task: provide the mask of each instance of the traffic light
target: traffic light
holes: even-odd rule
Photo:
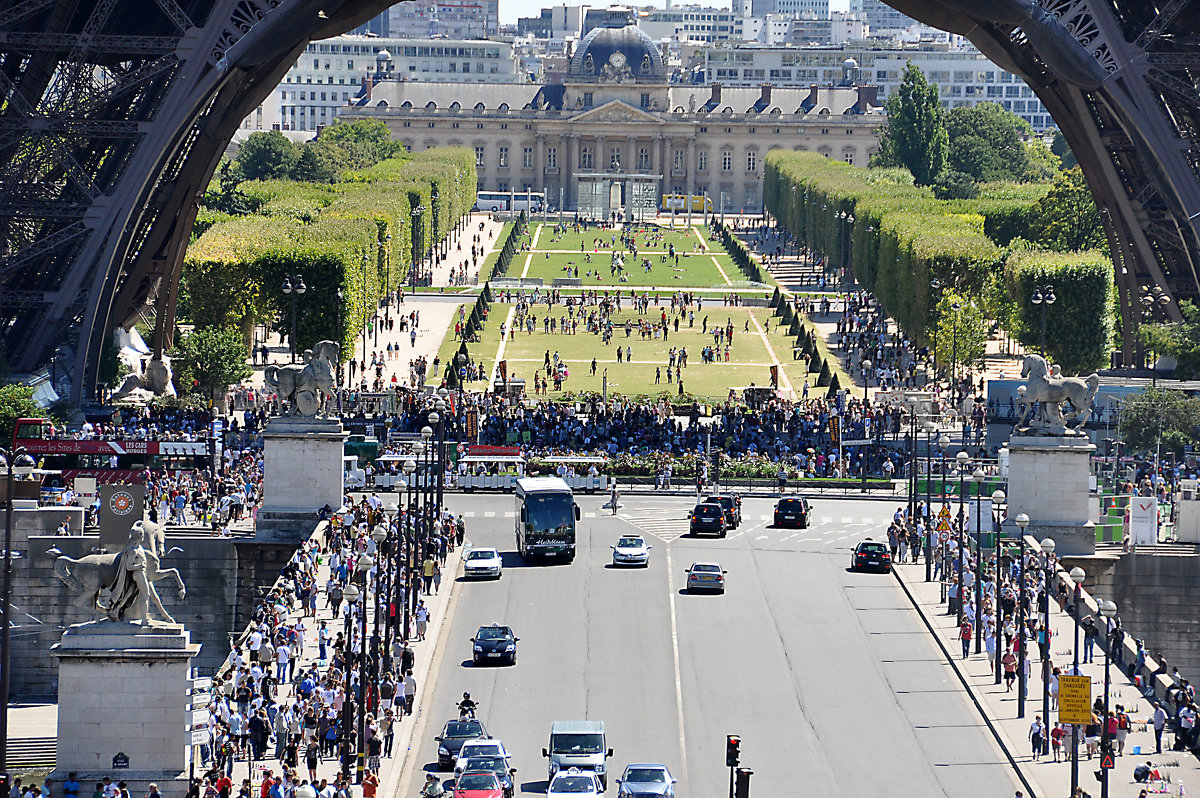
[[[737,766],[739,762],[740,748],[740,737],[736,735],[727,735],[726,765],[731,768]]]
[[[750,792],[750,778],[753,771],[747,768],[738,768],[736,772],[736,782],[734,798],[749,798]]]

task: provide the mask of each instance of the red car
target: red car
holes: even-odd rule
[[[470,771],[460,775],[454,785],[453,798],[503,798],[504,792],[502,785],[494,772],[488,771]]]

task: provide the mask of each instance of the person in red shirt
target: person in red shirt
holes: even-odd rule
[[[973,635],[973,628],[970,620],[964,619],[960,629],[960,637],[962,645],[962,659],[967,659],[969,655],[970,647]]]
[[[363,778],[361,787],[363,798],[376,798],[378,782],[378,778],[374,771],[367,770]]]

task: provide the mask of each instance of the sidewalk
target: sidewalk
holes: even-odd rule
[[[925,564],[895,566],[896,577],[966,687],[973,702],[991,726],[1002,748],[1030,790],[1029,798],[1070,798],[1070,758],[1055,764],[1052,755],[1033,762],[1028,734],[1035,717],[1042,715],[1043,701],[1042,665],[1036,640],[1029,642],[1030,676],[1024,718],[1017,718],[1017,683],[1010,692],[995,682],[985,651],[962,660],[955,615],[946,615],[947,604],[940,601],[940,583],[924,581]],[[1171,781],[1163,785],[1155,784],[1160,795],[1180,795],[1182,785],[1200,785],[1200,764],[1190,753],[1170,751],[1166,741],[1174,736],[1164,732],[1163,754],[1155,754],[1153,727],[1148,722],[1155,708],[1128,679],[1124,670],[1114,664],[1111,668],[1110,708],[1120,703],[1129,714],[1132,724],[1123,756],[1115,757],[1116,767],[1109,773],[1109,788],[1112,798],[1136,798],[1144,787],[1153,794],[1150,784],[1136,784],[1131,776],[1135,766],[1149,761]],[[1072,665],[1073,619],[1051,600],[1052,662],[1066,673]],[[1099,797],[1101,785],[1093,775],[1100,767],[1099,757],[1088,760],[1081,734],[1078,785],[1086,792]],[[1104,653],[1097,644],[1094,662],[1080,665],[1081,673],[1092,679],[1092,701],[1103,697]],[[1131,637],[1127,635],[1123,663],[1132,662]],[[1063,743],[1063,754],[1070,755],[1070,733]],[[1094,608],[1095,602],[1084,591],[1084,600]],[[1057,721],[1058,711],[1051,709],[1051,722]]]

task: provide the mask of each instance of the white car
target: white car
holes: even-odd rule
[[[465,576],[470,578],[491,577],[499,579],[502,575],[502,559],[497,549],[493,548],[473,548],[465,554],[464,569]]]
[[[640,565],[647,568],[649,564],[649,552],[653,547],[648,545],[643,537],[639,535],[622,535],[615,546],[610,546],[613,550],[612,561],[613,566],[632,565]]]
[[[458,753],[455,765],[456,770],[465,768],[468,759],[475,757],[499,757],[508,761],[510,756],[500,740],[489,738],[481,738],[465,741],[462,745]]]
[[[558,771],[550,782],[547,791],[547,798],[553,798],[560,796],[575,798],[579,796],[598,795],[603,794],[603,786],[598,778],[593,772],[574,768]]]

